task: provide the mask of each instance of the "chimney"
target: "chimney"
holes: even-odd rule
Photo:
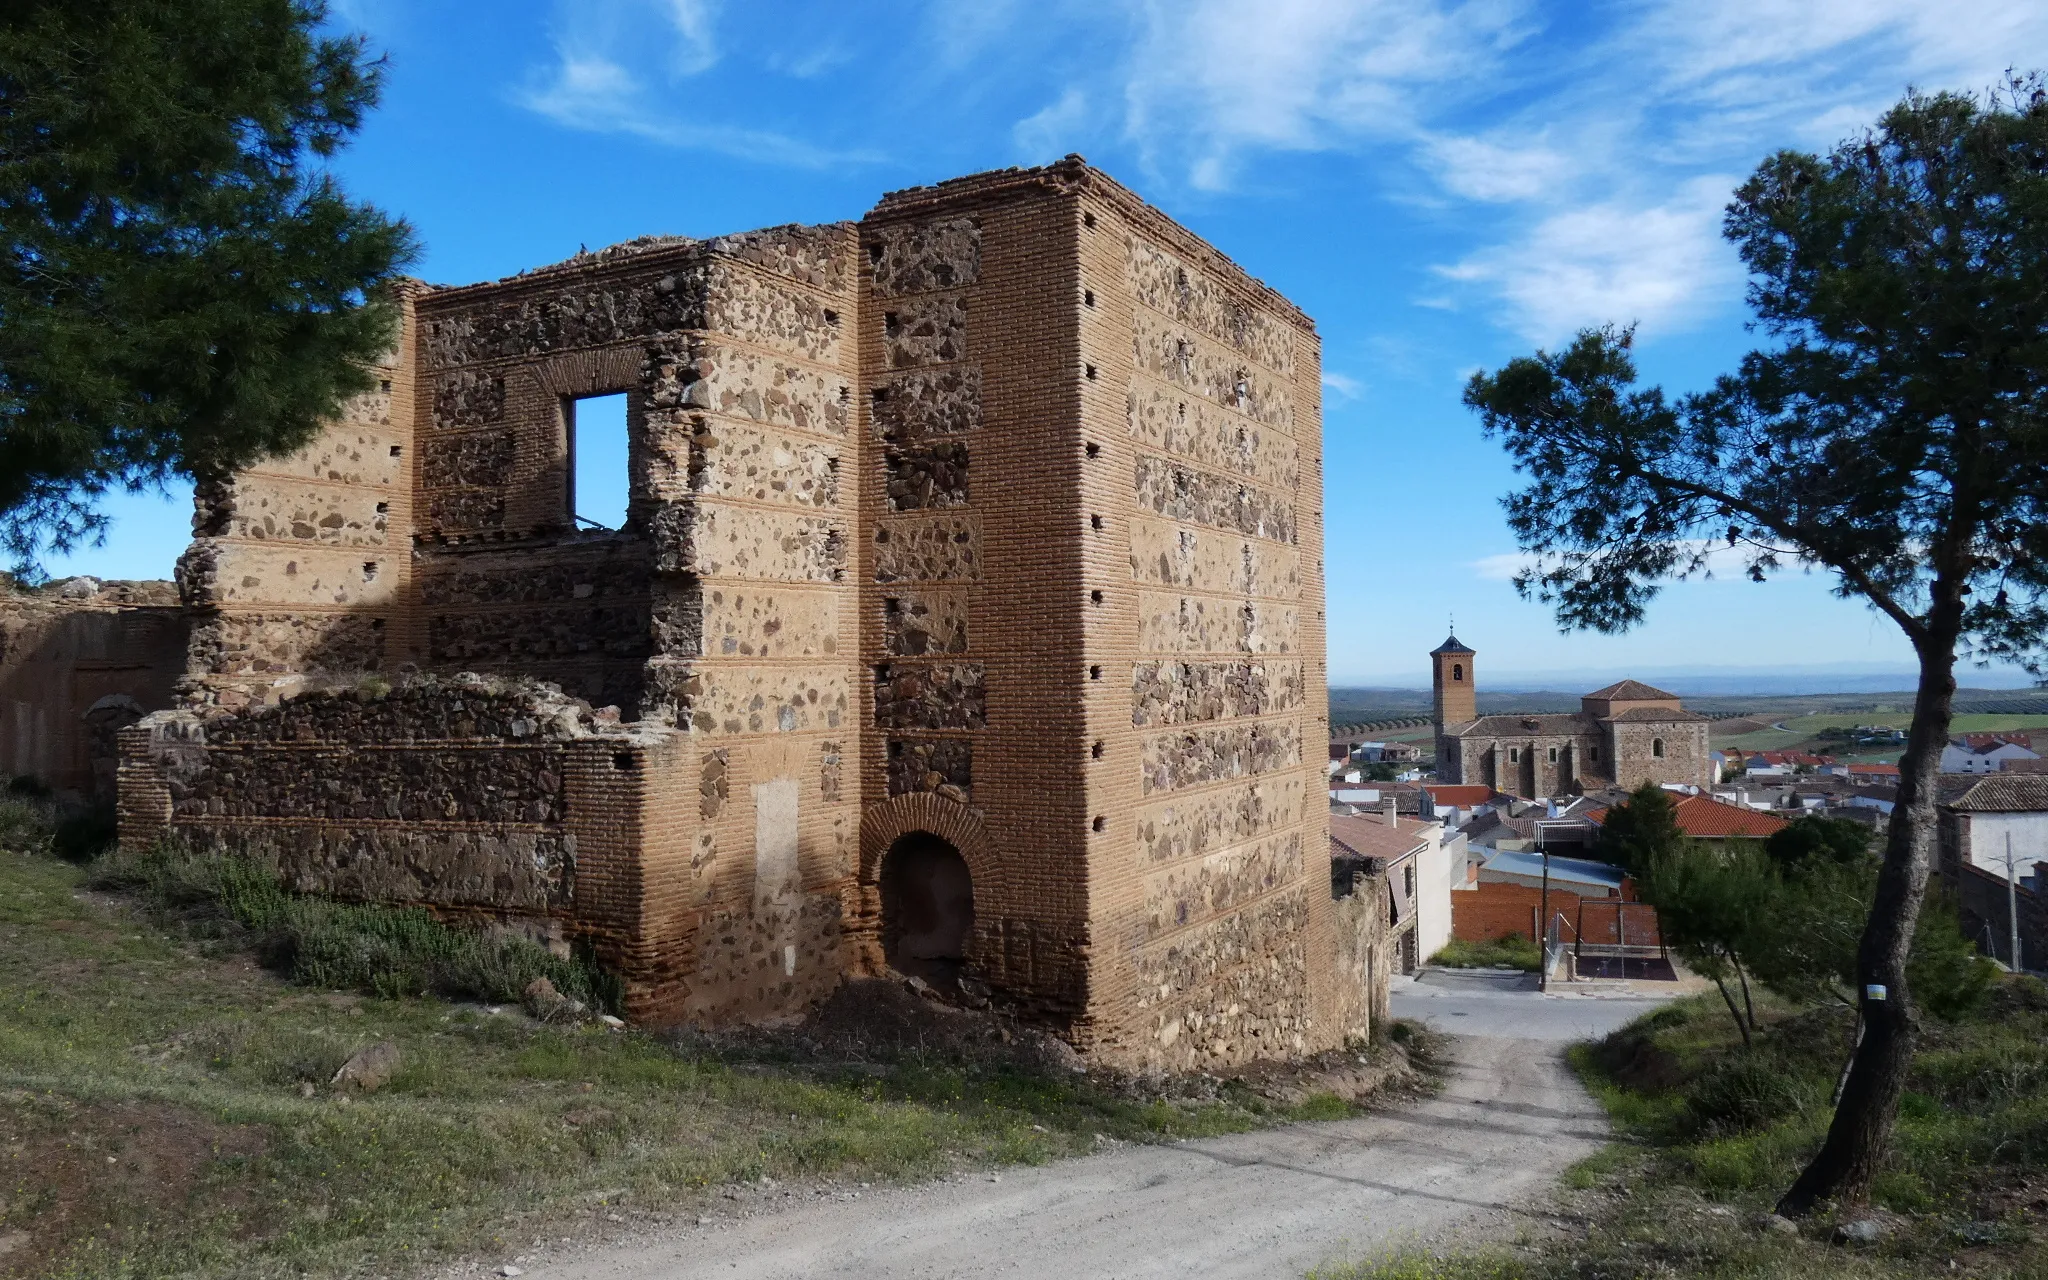
[[[1384,805],[1385,820],[1390,829],[1396,827],[1397,802],[1394,794],[1390,793],[1385,796]]]

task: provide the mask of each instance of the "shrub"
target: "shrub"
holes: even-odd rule
[[[97,865],[91,879],[96,887],[135,890],[165,912],[187,916],[197,923],[221,918],[247,933],[265,964],[308,986],[359,990],[388,998],[431,994],[496,1002],[516,1002],[533,979],[546,977],[561,994],[598,1008],[617,1009],[621,994],[617,980],[589,959],[564,959],[530,940],[498,930],[457,928],[439,922],[424,908],[351,903],[289,892],[269,865],[229,852],[199,852],[178,841],[165,839],[144,854],[115,853]]]
[[[1722,1057],[1690,1083],[1685,1093],[1688,1118],[1701,1132],[1727,1134],[1756,1130],[1806,1109],[1811,1091],[1809,1082],[1789,1068],[1789,1064],[1757,1055],[1744,1054]]]
[[[10,788],[8,794],[0,797],[0,850],[24,854],[45,854],[50,851],[55,819],[52,807],[47,801],[18,792]]]

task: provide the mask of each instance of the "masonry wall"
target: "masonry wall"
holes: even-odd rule
[[[1708,788],[1713,782],[1706,721],[1607,721],[1615,784],[1630,790],[1646,781],[1680,783]],[[1654,744],[1662,740],[1664,756],[1655,755]]]
[[[1605,777],[1611,767],[1605,747],[1600,749],[1601,761],[1591,759],[1598,740],[1590,736],[1533,734],[1516,738],[1474,738],[1446,740],[1460,759],[1459,781],[1488,786],[1505,793],[1532,799],[1568,793],[1581,781]]]
[[[646,907],[679,942],[660,958],[684,993],[662,1016],[713,1021],[791,1014],[831,986],[843,968],[837,926],[851,872],[856,800],[842,779],[860,755],[851,712],[857,648],[845,562],[858,483],[845,459],[856,369],[852,339],[856,243],[849,227],[776,228],[706,241],[640,240],[496,284],[433,292],[422,304],[423,354],[432,383],[422,394],[421,622],[429,667],[534,674],[640,722],[683,731],[643,837]],[[571,490],[574,399],[623,392],[628,396],[629,515],[617,531],[576,528]]]
[[[1082,494],[1110,537],[1090,541],[1088,622],[1089,668],[1101,661],[1107,683],[1089,682],[1089,732],[1108,766],[1090,772],[1090,810],[1104,819],[1090,879],[1097,946],[1091,964],[1098,1053],[1141,1069],[1195,1069],[1328,1047],[1359,1026],[1345,1002],[1357,926],[1341,920],[1329,886],[1327,813],[1315,745],[1328,739],[1322,619],[1320,369],[1316,335],[1298,311],[1126,192],[1104,188],[1081,201],[1083,422],[1100,455],[1084,459]]]
[[[661,935],[644,910],[640,856],[659,806],[651,806],[647,778],[662,773],[683,746],[675,732],[624,727],[545,686],[470,679],[424,681],[387,693],[370,690],[312,691],[241,712],[216,707],[159,712],[124,732],[119,781],[123,845],[143,848],[162,833],[264,859],[296,890],[356,900],[423,905],[446,917],[492,921],[560,946],[584,940],[627,979],[629,1010],[642,1018],[675,1003],[677,976],[660,974],[656,957],[677,951],[678,937]]]
[[[0,779],[26,777],[79,797],[111,802],[114,795],[117,732],[149,712],[169,706],[185,665],[188,629],[171,585],[163,582],[106,582],[79,577],[35,591],[0,591]]]
[[[375,387],[347,404],[335,422],[305,447],[195,490],[194,539],[178,562],[177,581],[191,621],[186,670],[218,705],[230,708],[273,702],[301,689],[391,670],[420,656],[407,608],[412,580],[414,346],[416,285],[399,290],[400,328],[392,349],[374,366]]]
[[[1355,1033],[1357,930],[1331,895],[1317,743],[1325,740],[1319,351],[1312,326],[1293,306],[1122,188],[1073,160],[891,194],[857,226],[777,228],[709,241],[640,240],[492,284],[407,292],[407,328],[379,389],[303,460],[238,476],[188,558],[188,592],[216,637],[199,671],[214,696],[201,719],[384,671],[404,698],[472,672],[578,706],[596,738],[640,734],[610,762],[596,746],[562,747],[563,830],[448,836],[512,879],[449,896],[420,865],[419,832],[342,838],[355,814],[299,809],[307,762],[276,741],[254,749],[264,800],[249,812],[178,811],[168,764],[191,750],[187,722],[165,720],[136,742],[130,826],[236,838],[259,828],[355,870],[293,873],[331,892],[418,896],[444,910],[502,908],[603,940],[635,985],[636,1017],[716,1022],[795,1016],[848,972],[880,968],[881,861],[905,833],[930,831],[958,847],[973,873],[975,917],[967,969],[1005,1005],[1059,1027],[1096,1060],[1171,1070],[1300,1053]],[[572,523],[570,401],[620,391],[628,395],[630,502],[622,529],[583,531]],[[528,748],[482,736],[414,741],[418,768],[481,789]],[[568,866],[568,890],[519,860],[584,819],[576,787],[604,820],[578,836],[584,861],[534,852],[533,867]],[[326,468],[315,519],[250,523],[310,471]],[[382,730],[342,719],[312,738],[329,751]],[[600,911],[574,896],[600,869],[621,887]],[[209,777],[248,763],[207,743]]]
[[[1078,210],[1036,186],[990,190],[969,182],[889,196],[863,221],[861,469],[868,482],[858,549],[862,649],[869,673],[861,694],[863,724],[874,745],[859,775],[864,808],[856,955],[870,970],[881,964],[879,872],[891,846],[910,830],[928,830],[958,847],[973,877],[974,919],[966,970],[1009,1006],[1068,1029],[1087,1014],[1089,812],[1084,788],[1090,763],[1082,713],[1085,693],[1082,475],[1086,456],[1080,414]]]

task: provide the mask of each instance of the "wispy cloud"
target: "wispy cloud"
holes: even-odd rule
[[[1356,399],[1364,391],[1364,385],[1359,379],[1337,372],[1326,370],[1321,373],[1321,383],[1324,389],[1335,394],[1339,399],[1346,400]]]
[[[1755,554],[1755,549],[1747,545],[1734,547],[1716,541],[1684,540],[1673,544],[1683,557],[1705,552],[1703,573],[1694,575],[1695,581],[1702,578],[1717,581],[1746,582],[1748,558]],[[1525,552],[1511,552],[1486,556],[1468,563],[1473,576],[1482,581],[1509,582],[1522,573],[1540,571],[1541,566],[1536,558]]]
[[[1483,249],[1456,263],[1438,268],[1438,274],[1449,281],[1481,285],[1507,304],[1506,321],[1526,339],[1551,342],[1584,326],[1613,321],[1667,331],[1738,295],[1742,278],[1738,262],[1718,237],[1722,207],[1735,180],[1723,174],[1691,179],[1661,204],[1618,199],[1544,212],[1512,240]]]
[[[709,151],[764,163],[801,168],[818,168],[873,159],[872,153],[832,150],[783,133],[678,112],[669,103],[682,97],[680,86],[716,66],[721,54],[716,40],[718,0],[566,0],[558,7],[551,66],[538,70],[514,97],[519,104],[565,127],[589,132],[630,134],[667,147]]]
[[[1520,6],[1511,0],[1335,0],[1132,0],[1137,32],[1127,62],[1125,89],[1128,130],[1152,162],[1200,188],[1225,188],[1244,155],[1261,150],[1319,150],[1353,145],[1361,139],[1405,136],[1417,130],[1427,92],[1467,77],[1481,77],[1518,35]]]
[[[1200,189],[1228,189],[1260,153],[1316,150],[1355,153],[1394,183],[1403,169],[1429,184],[1411,197],[1471,206],[1481,246],[1445,265],[1423,305],[1481,307],[1519,335],[1551,341],[1592,320],[1637,318],[1648,333],[1679,331],[1732,299],[1740,267],[1719,234],[1719,208],[1742,173],[1775,146],[1823,147],[1866,123],[1910,83],[1969,88],[1989,84],[2020,49],[2048,47],[2048,7],[1988,0],[1723,0],[1657,0],[1578,14],[1571,32],[1546,30],[1546,10],[1512,0],[1126,0],[1135,33],[1123,62],[1126,132],[1161,176]]]
[[[1079,87],[1068,87],[1057,99],[1039,111],[1017,122],[1012,131],[1013,138],[1022,157],[1031,163],[1043,163],[1085,146],[1085,134],[1092,115],[1088,96]]]

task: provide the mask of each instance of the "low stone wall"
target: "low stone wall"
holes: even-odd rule
[[[206,847],[230,847],[272,863],[293,890],[363,901],[426,906],[444,915],[491,919],[559,944],[586,941],[627,980],[630,1008],[643,1012],[677,1004],[683,975],[655,972],[651,959],[676,954],[675,939],[651,945],[638,834],[648,819],[646,777],[686,751],[686,736],[673,730],[619,725],[547,684],[462,677],[419,680],[402,688],[310,692],[240,713],[215,707],[158,712],[121,734],[120,837],[131,848],[171,833]]]

